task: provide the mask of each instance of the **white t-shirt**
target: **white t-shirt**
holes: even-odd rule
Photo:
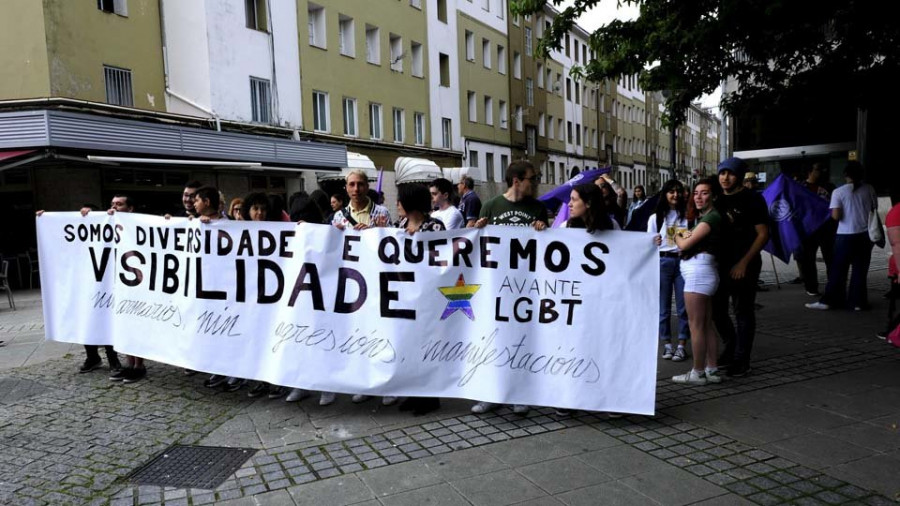
[[[446,229],[449,230],[462,228],[465,224],[464,218],[459,210],[454,206],[450,206],[443,210],[435,210],[431,212],[431,217],[442,221]]]
[[[848,183],[836,189],[831,195],[830,209],[842,209],[842,218],[838,223],[837,234],[845,235],[862,233],[868,231],[868,220],[870,212],[877,207],[877,196],[873,187],[867,183],[863,183],[854,191],[852,183]]]
[[[679,219],[676,211],[670,210],[664,220],[663,225],[666,233],[660,233],[657,229],[657,217],[655,213],[649,218],[647,226],[647,232],[655,234],[659,233],[662,237],[662,242],[659,247],[659,251],[664,252],[675,252],[679,251],[674,239],[675,235],[680,232],[688,229],[688,221],[686,217]]]

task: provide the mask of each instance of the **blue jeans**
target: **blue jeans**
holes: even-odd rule
[[[845,305],[850,308],[867,306],[867,276],[869,269],[873,244],[870,239],[867,232],[855,234],[839,234],[835,236],[833,259],[825,292],[822,302],[831,306],[840,307]],[[848,273],[852,268],[848,293],[846,286]]]
[[[689,324],[684,301],[684,280],[680,271],[680,259],[675,257],[668,257],[660,256],[660,296],[659,319],[659,340],[670,343],[672,337],[670,312],[673,290],[674,290],[678,320],[678,340],[686,340],[690,338]]]

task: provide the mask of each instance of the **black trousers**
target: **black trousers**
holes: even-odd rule
[[[757,285],[762,263],[761,258],[758,254],[749,264],[744,277],[740,280],[735,280],[730,277],[731,264],[726,268],[720,267],[720,282],[719,287],[713,299],[713,320],[716,328],[725,345],[724,349],[720,356],[721,365],[735,364],[744,365],[749,364],[756,329],[755,302],[757,291]],[[729,314],[729,306],[734,308],[735,322],[733,322]]]
[[[88,360],[92,361],[100,361],[99,349],[99,345],[84,345],[85,350]],[[104,346],[109,365],[112,366],[119,364],[119,360],[117,354],[111,345]]]
[[[826,268],[827,277],[831,277],[830,273],[833,256],[833,252],[837,223],[830,219],[811,235],[803,240],[801,250],[797,258],[806,291],[812,293],[817,293],[819,288],[816,258],[817,251],[821,249]]]

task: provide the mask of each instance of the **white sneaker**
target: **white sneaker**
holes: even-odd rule
[[[394,396],[383,396],[381,401],[383,406],[390,406],[396,403],[398,399],[398,397]]]
[[[361,394],[357,394],[352,396],[352,399],[351,399],[353,403],[361,403],[366,401],[370,399],[371,397],[367,395]]]
[[[296,402],[306,398],[310,396],[310,392],[306,391],[307,390],[297,388],[293,388],[290,392],[285,398],[285,402]]]
[[[330,405],[335,402],[336,398],[336,394],[331,392],[322,392],[320,397],[319,406],[326,406]]]
[[[707,379],[704,373],[700,371],[696,371],[692,369],[692,370],[687,373],[681,375],[677,375],[672,377],[672,381],[676,383],[695,385],[703,385],[707,384]]]
[[[530,410],[530,406],[526,405],[514,405],[512,409],[515,414],[523,415],[528,413]]]
[[[672,357],[672,362],[678,362],[686,360],[686,351],[684,346],[678,346],[674,353]]]
[[[479,414],[487,413],[496,407],[496,404],[488,402],[479,402],[472,406],[471,411],[472,413]]]
[[[829,305],[825,304],[821,302],[812,302],[814,303],[809,303],[805,304],[805,307],[809,309],[818,310],[828,310],[830,309]]]
[[[666,359],[664,360],[669,360],[673,358],[673,349],[671,344],[667,343],[668,344],[665,344],[664,350],[661,358]]]

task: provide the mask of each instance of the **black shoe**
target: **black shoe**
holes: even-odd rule
[[[276,386],[270,390],[268,394],[268,399],[276,399],[282,397],[287,393],[285,388],[280,386]]]
[[[728,369],[726,374],[730,377],[744,377],[750,374],[752,370],[749,364],[736,364],[731,365]]]
[[[114,372],[109,376],[109,380],[115,382],[124,380],[130,372],[132,368],[122,368]]]
[[[243,387],[246,382],[246,380],[239,378],[230,378],[225,382],[224,391],[229,392],[233,392],[238,390]]]
[[[259,397],[265,395],[269,392],[269,387],[267,383],[263,382],[258,382],[255,386],[248,391],[248,397],[253,398]]]
[[[86,359],[83,364],[79,369],[79,373],[86,373],[90,372],[99,368],[102,364],[101,360],[97,359],[96,361],[89,360],[91,359]]]
[[[111,372],[116,372],[120,370],[125,369],[124,368],[121,363],[118,360],[114,362],[111,362],[109,366]]]
[[[881,330],[883,331],[879,331],[876,333],[876,337],[882,340],[886,340],[888,335],[890,331],[886,330]]]
[[[133,368],[129,369],[130,373],[123,379],[123,383],[128,384],[137,382],[146,377],[146,368]]]
[[[414,416],[422,416],[437,410],[441,408],[440,399],[438,398],[421,398],[416,404],[412,412]]]
[[[413,397],[409,397],[401,402],[398,406],[398,410],[402,412],[412,411],[415,410],[420,398]]]
[[[220,375],[212,375],[208,379],[204,381],[203,385],[208,388],[215,388],[221,385],[227,381],[227,377]]]

